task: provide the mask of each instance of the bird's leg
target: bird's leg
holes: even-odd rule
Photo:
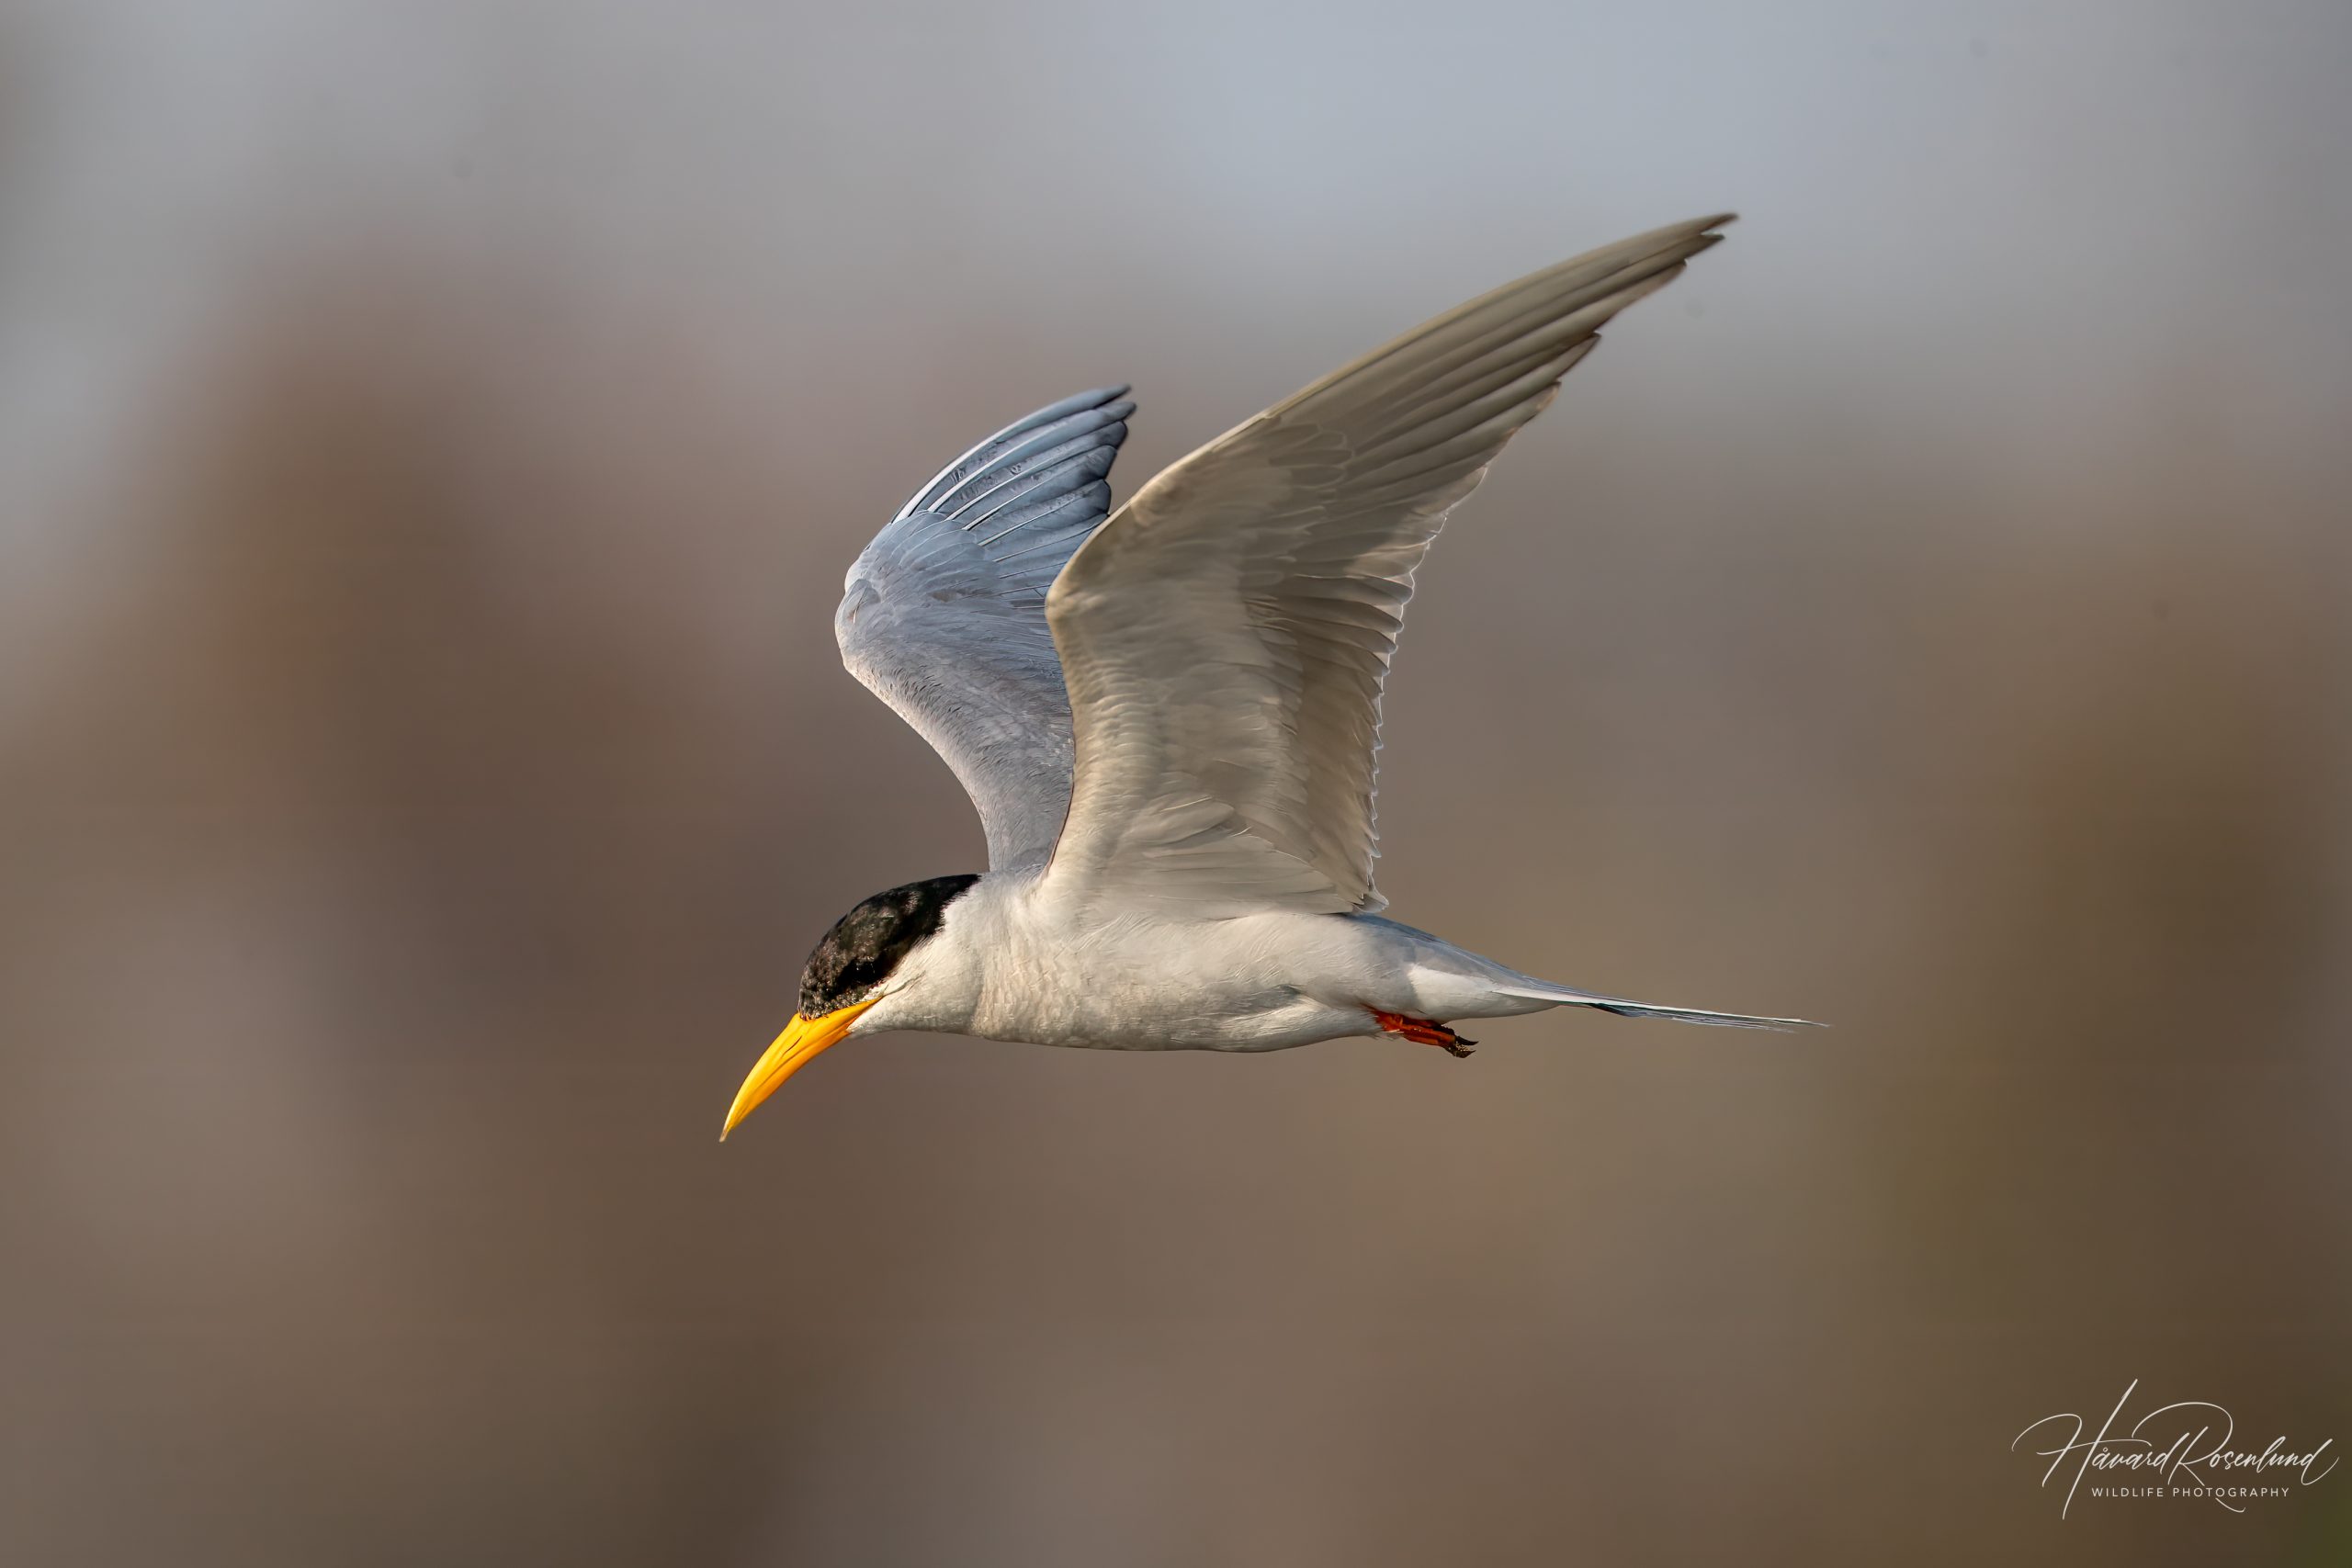
[[[1371,1010],[1383,1030],[1416,1043],[1438,1046],[1456,1057],[1466,1057],[1472,1054],[1472,1048],[1476,1043],[1460,1036],[1444,1024],[1383,1011]]]

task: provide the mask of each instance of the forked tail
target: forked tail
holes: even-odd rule
[[[1662,1019],[1695,1024],[1760,1029],[1782,1032],[1822,1025],[1807,1020],[1748,1015],[1714,1010],[1658,1006],[1590,992],[1524,977],[1516,977],[1511,982],[1496,984],[1495,989],[1502,994],[1563,1005],[1585,1007],[1623,1017]]]

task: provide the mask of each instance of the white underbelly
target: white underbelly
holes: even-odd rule
[[[1125,922],[1081,933],[1023,933],[993,956],[969,1029],[978,1035],[1048,1044],[1136,1050],[1186,1049],[1267,1051],[1379,1031],[1367,1008],[1353,1001],[1355,974],[1374,957],[1348,923],[1319,917],[1272,916],[1179,926]]]

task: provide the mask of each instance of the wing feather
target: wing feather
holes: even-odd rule
[[[835,627],[845,668],[902,716],[946,761],[979,811],[992,869],[1041,861],[1050,850],[1067,810],[1071,762],[1070,717],[1059,663],[1044,613],[1046,590],[1068,558],[1102,521],[1111,494],[1107,479],[1134,408],[1122,386],[1093,390],[1046,406],[975,446],[926,484],[869,545],[848,573]]]
[[[1438,530],[1512,434],[1543,409],[1615,313],[1670,281],[1729,219],[1720,216],[1651,231],[1530,276],[1441,316],[1257,416],[1161,472],[1087,539],[1054,581],[1046,609],[1074,714],[1074,784],[1047,882],[1057,897],[1136,905],[1204,919],[1270,908],[1330,912],[1377,910],[1375,795],[1382,688],[1417,570]]]

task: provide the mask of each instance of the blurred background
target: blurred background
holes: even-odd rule
[[[2337,1562],[2352,1557],[2352,1470],[2236,1516],[2207,1502],[2062,1502],[2011,1438],[2050,1413],[2214,1400],[2256,1441],[2352,1443],[2352,15],[2340,5],[835,6],[223,2],[14,6],[0,21],[0,1559],[21,1564],[1296,1564]],[[1624,318],[1438,547],[1390,692],[1382,811],[1393,913],[1536,972],[1633,995],[1830,1021],[1789,1039],[1555,1014],[1485,1026],[1476,1060],[1370,1041],[1255,1058],[1136,1057],[898,1035],[831,1055],[719,1149],[718,1121],[827,924],[874,889],[982,863],[979,830],[945,768],[838,669],[830,625],[845,565],[909,492],[973,438],[1077,388],[1136,383],[1120,488],[1393,333],[1506,278],[1632,231],[1729,207],[1744,219],[1679,285]]]

